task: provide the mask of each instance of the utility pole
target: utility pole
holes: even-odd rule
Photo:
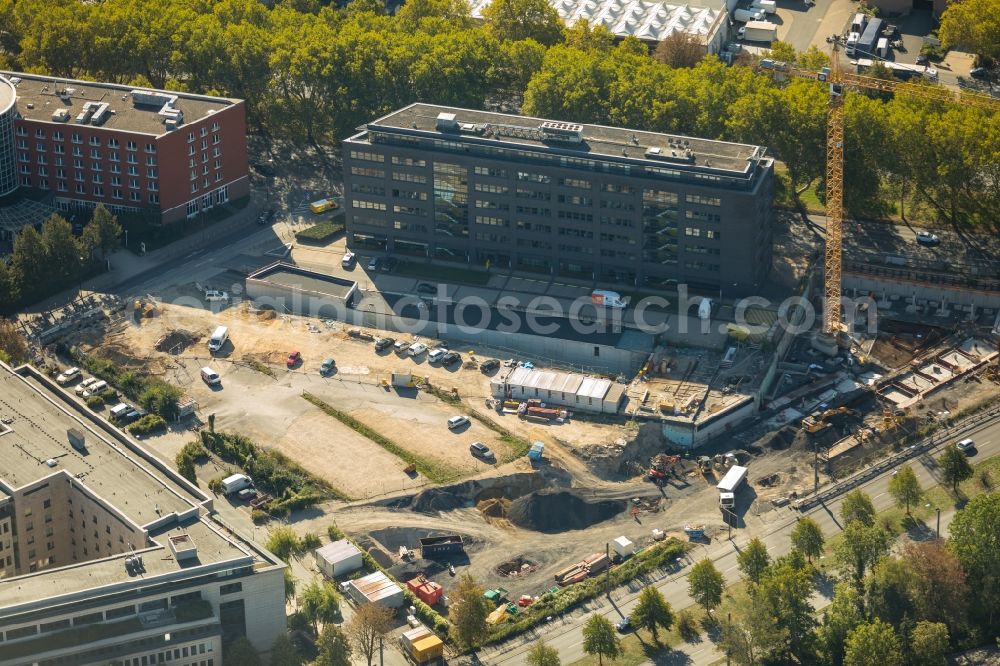
[[[726,651],[726,666],[730,666],[730,653],[728,645]],[[727,627],[731,626],[731,612],[727,612]]]
[[[610,595],[610,572],[611,568],[610,553],[610,544],[606,541],[606,552],[607,564],[605,582],[606,594]]]
[[[937,513],[936,534],[936,538],[940,540],[940,529],[941,509],[937,507]]]
[[[818,494],[818,480],[819,482],[818,473],[818,441],[814,441],[814,495]]]

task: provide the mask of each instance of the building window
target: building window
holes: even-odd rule
[[[207,136],[208,132],[208,128],[204,126],[200,128],[200,136],[203,137]]]
[[[89,144],[92,146],[100,146],[101,144],[100,138],[96,136],[91,136],[89,140]]]
[[[110,166],[110,172],[113,174],[119,174],[121,173],[121,169],[120,165],[116,163],[112,163]]]
[[[700,195],[694,195],[688,194],[684,196],[687,203],[692,203],[704,205],[717,206],[721,206],[721,199],[718,197],[708,197]]]
[[[82,144],[82,139],[79,133],[73,133],[71,139],[72,143],[77,144]]]
[[[99,197],[103,197],[104,195],[103,187],[100,185],[95,185],[93,189],[93,195]]]
[[[351,150],[350,155],[351,159],[384,163],[385,157],[383,154],[370,152]]]
[[[61,144],[58,144],[54,145],[54,153],[58,155],[62,155],[65,154],[65,148]]]
[[[131,140],[130,139],[127,143],[127,150],[129,151],[133,151],[137,150],[137,145],[135,141]]]
[[[157,169],[153,168],[148,168],[147,171],[147,178],[153,179],[157,178]]]
[[[152,193],[148,195],[148,202],[152,204],[159,204],[159,199],[158,194]]]
[[[46,145],[42,142],[38,142],[37,144],[36,142],[36,152],[43,153],[44,153],[46,149]]]
[[[212,141],[213,145],[217,145],[221,142],[221,138],[219,134],[213,134],[213,139]]]
[[[117,151],[109,151],[109,158],[111,162],[119,162],[120,160],[120,153]]]
[[[120,144],[117,138],[111,137],[108,142],[108,146],[112,148],[118,148]]]
[[[221,149],[217,148],[214,148],[212,153],[213,157],[220,157],[221,155]]]
[[[76,157],[81,157],[83,156],[83,152],[81,148],[79,147],[74,147],[72,151],[73,156]]]
[[[152,143],[147,143],[145,146],[145,152],[148,153],[156,153],[156,145]]]
[[[94,171],[101,171],[102,169],[102,164],[99,162],[92,162],[91,166],[91,170]]]
[[[139,192],[135,191],[131,191],[129,197],[130,201],[137,202],[139,202],[141,197],[140,196]]]
[[[157,162],[156,161],[156,157],[154,156],[148,156],[146,161],[146,165],[149,166],[156,166]]]

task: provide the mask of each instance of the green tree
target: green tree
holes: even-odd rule
[[[944,48],[960,48],[977,54],[987,59],[1000,59],[1000,15],[993,0],[960,0],[948,4],[940,17],[939,35]]]
[[[95,209],[91,220],[84,228],[81,240],[84,247],[90,252],[100,250],[103,257],[110,251],[118,247],[120,238],[122,234],[122,227],[118,222],[117,217],[111,214],[101,203]]]
[[[744,576],[754,584],[759,583],[770,564],[770,557],[764,544],[758,537],[754,537],[738,554],[737,559],[738,565]]]
[[[892,626],[876,618],[870,623],[860,625],[850,632],[846,639],[844,666],[903,666],[902,655],[902,650],[899,638]]]
[[[843,582],[835,585],[834,595],[830,605],[824,612],[823,621],[818,632],[818,638],[822,653],[825,658],[825,663],[832,664],[843,664],[845,644],[848,634],[864,621],[861,596],[856,586]]]
[[[483,19],[488,30],[501,41],[512,41],[531,39],[544,45],[550,46],[562,40],[563,36],[563,24],[556,10],[545,0],[496,0],[483,9]]]
[[[17,287],[18,281],[15,280],[14,269],[4,260],[0,258],[0,314],[14,312],[16,304],[19,302],[20,298]]]
[[[598,656],[599,665],[603,665],[603,659],[607,658],[613,661],[619,657],[622,653],[621,643],[611,622],[602,615],[595,613],[589,617],[583,628],[583,649],[587,654]]]
[[[240,637],[225,645],[223,650],[225,662],[250,666],[261,666],[262,664],[259,654],[247,638]]]
[[[860,584],[864,578],[866,570],[887,554],[891,545],[891,537],[880,525],[868,525],[859,518],[846,523],[843,533],[843,537],[836,550],[836,558],[842,566],[850,570],[856,583]]]
[[[351,666],[352,647],[344,631],[334,624],[329,624],[324,627],[317,641],[316,645],[318,652],[317,659],[312,663],[316,666]]]
[[[392,628],[393,613],[391,609],[372,603],[366,603],[357,608],[353,616],[347,623],[346,632],[355,648],[366,659],[368,666],[371,666],[373,659],[383,642],[385,637]]]
[[[772,645],[773,653],[780,655],[793,655],[797,663],[808,663],[814,660],[815,629],[816,621],[810,599],[815,587],[810,573],[805,567],[797,567],[792,559],[782,558],[764,572],[757,587],[748,593],[757,600],[756,607],[779,623],[784,632],[784,641]]]
[[[942,480],[952,486],[952,491],[957,493],[958,489],[958,484],[972,477],[973,471],[967,457],[963,452],[958,450],[954,445],[948,445],[942,453],[937,462],[941,470]]]
[[[286,604],[295,600],[296,586],[296,580],[292,572],[290,567],[286,567],[283,572],[284,584],[284,597]]]
[[[706,558],[696,563],[688,574],[689,594],[696,602],[707,610],[716,607],[721,603],[724,581],[722,574],[716,568],[710,559]]]
[[[912,654],[910,661],[910,666],[941,666],[946,663],[945,657],[949,650],[949,633],[946,624],[925,621],[921,621],[917,623],[910,636],[910,646]]]
[[[867,526],[875,525],[876,511],[869,496],[860,490],[853,490],[845,495],[841,503],[840,515],[845,527],[853,522],[859,522]]]
[[[48,264],[44,268],[54,279],[57,285],[62,286],[66,285],[80,275],[83,268],[84,250],[72,232],[72,227],[65,219],[58,215],[54,215],[45,222],[42,228],[41,238],[45,251]]]
[[[304,659],[299,655],[287,634],[281,634],[275,641],[271,650],[271,666],[302,666]]]
[[[757,595],[744,592],[734,598],[732,618],[727,617],[722,623],[721,639],[719,647],[723,649],[729,659],[739,666],[757,666],[770,660],[773,656],[777,646],[784,645],[789,634],[779,621],[765,606],[765,602]]]
[[[895,626],[899,626],[904,617],[913,617],[914,609],[909,594],[909,578],[911,574],[903,562],[897,559],[886,557],[874,564],[863,580],[863,591],[868,617],[877,617]]]
[[[484,590],[472,576],[467,573],[461,576],[450,597],[450,608],[449,616],[452,622],[452,628],[456,638],[461,644],[474,648],[480,644],[486,637],[488,630],[486,619],[492,609],[489,602],[484,596]]]
[[[630,616],[630,621],[634,626],[648,630],[652,635],[655,642],[659,643],[658,631],[661,627],[665,631],[669,631],[675,621],[671,606],[658,589],[652,586],[646,586],[641,592],[636,606]]]
[[[320,634],[320,624],[326,629],[332,623],[339,619],[341,615],[339,595],[334,585],[328,580],[314,580],[303,588],[299,601],[300,611],[312,626],[315,633]]]
[[[813,557],[818,557],[822,555],[825,540],[820,526],[812,519],[808,517],[803,517],[798,520],[790,535],[790,537],[793,548],[803,554],[808,560],[811,563]]]
[[[994,627],[1000,605],[1000,493],[995,492],[976,496],[955,515],[949,528],[950,536],[947,544],[963,567],[969,589],[976,591],[969,600],[975,618],[985,623],[985,627]]]
[[[138,401],[145,409],[168,420],[174,420],[177,416],[179,402],[182,394],[179,388],[160,382],[152,385],[145,389],[139,396]]]
[[[554,648],[550,647],[545,643],[544,638],[539,638],[532,646],[526,655],[526,659],[528,666],[560,666],[561,663],[558,651]]]
[[[910,515],[910,509],[911,505],[917,503],[924,494],[917,479],[911,467],[907,465],[899,469],[891,479],[889,486],[889,491],[898,505],[897,506],[904,507],[907,515]]]
[[[427,33],[434,34],[459,30],[467,30],[474,25],[469,4],[463,0],[409,0],[396,12],[396,18],[405,30],[420,30]]]

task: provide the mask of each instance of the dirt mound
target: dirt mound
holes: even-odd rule
[[[168,352],[176,354],[180,353],[201,337],[187,330],[177,329],[169,332],[158,340],[154,346],[157,351]]]
[[[553,481],[536,472],[510,474],[502,477],[469,481],[453,485],[427,489],[414,496],[410,505],[411,510],[424,513],[433,513],[441,511],[449,511],[460,508],[477,506],[478,503],[493,499],[513,499],[551,484]]]
[[[492,498],[477,503],[476,508],[487,518],[497,518],[499,519],[506,518],[511,502],[504,498],[496,499]]]
[[[495,568],[495,572],[501,576],[512,577],[524,576],[536,571],[539,567],[539,563],[521,556],[519,556],[502,563]]]
[[[785,426],[775,431],[769,432],[754,442],[754,446],[776,450],[784,450],[791,447],[798,432],[797,428],[790,426]]]
[[[625,510],[627,506],[626,500],[587,500],[574,490],[551,489],[530,493],[512,502],[507,517],[513,524],[523,528],[548,533],[582,529],[611,518]]]

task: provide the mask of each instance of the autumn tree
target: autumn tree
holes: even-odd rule
[[[944,623],[953,633],[964,624],[968,608],[968,600],[971,596],[961,564],[942,540],[910,542],[903,548],[901,560],[909,574],[907,581],[908,593],[919,617],[927,621]]]
[[[693,67],[705,56],[706,50],[700,38],[690,33],[679,30],[675,30],[664,39],[660,41],[655,50],[653,56],[657,61],[673,68],[688,67]]]
[[[967,456],[954,445],[949,445],[943,451],[937,462],[941,470],[942,478],[944,482],[950,484],[953,492],[957,493],[958,489],[958,484],[972,477],[973,470],[968,460]]]
[[[391,609],[372,603],[366,603],[357,608],[353,616],[347,623],[346,632],[353,645],[367,661],[368,666],[370,666],[383,641],[385,636],[392,628],[393,613]]]
[[[914,616],[914,609],[909,592],[909,579],[911,574],[903,562],[895,558],[885,557],[874,564],[864,578],[862,585],[866,610],[869,617],[877,617],[895,626],[899,626],[905,618]]]
[[[808,517],[803,517],[798,520],[790,535],[791,542],[794,549],[802,553],[808,560],[811,563],[813,557],[818,557],[822,555],[824,544],[824,537],[820,526],[812,519]]]
[[[709,558],[705,558],[696,563],[688,574],[689,594],[696,602],[707,610],[718,606],[721,602],[724,585],[724,578]]]
[[[754,537],[737,555],[738,566],[745,577],[752,583],[758,583],[770,564],[770,557],[764,544],[758,537]]]
[[[919,501],[923,494],[921,487],[911,467],[907,465],[899,469],[892,477],[889,484],[889,492],[892,495],[898,506],[905,508],[906,514],[910,516],[910,507]]]
[[[449,616],[452,621],[452,629],[457,640],[462,644],[474,648],[479,645],[486,636],[488,628],[486,622],[487,617],[492,609],[489,602],[484,596],[484,590],[470,574],[466,573],[461,576],[450,597],[450,609]]]
[[[583,649],[587,654],[598,656],[599,665],[603,666],[603,659],[607,658],[613,661],[622,654],[621,642],[617,636],[614,628],[610,621],[602,615],[594,612],[588,619],[583,628]]]
[[[630,616],[631,623],[638,628],[646,629],[651,633],[655,642],[659,643],[658,631],[661,627],[665,631],[669,631],[674,622],[674,615],[670,605],[659,590],[652,586],[646,586],[641,592],[636,606]]]
[[[561,663],[558,651],[554,648],[550,647],[545,643],[544,638],[539,638],[532,646],[526,656],[526,661],[529,666],[561,666]]]
[[[0,318],[0,360],[13,365],[19,365],[27,361],[29,357],[29,352],[26,341],[11,321]]]
[[[901,644],[898,636],[892,626],[876,618],[872,622],[860,625],[848,634],[845,650],[844,666],[903,666]]]
[[[90,252],[100,250],[103,257],[108,252],[118,247],[120,238],[122,234],[122,227],[118,222],[117,217],[110,213],[102,204],[98,204],[89,223],[84,227],[81,242]]]

